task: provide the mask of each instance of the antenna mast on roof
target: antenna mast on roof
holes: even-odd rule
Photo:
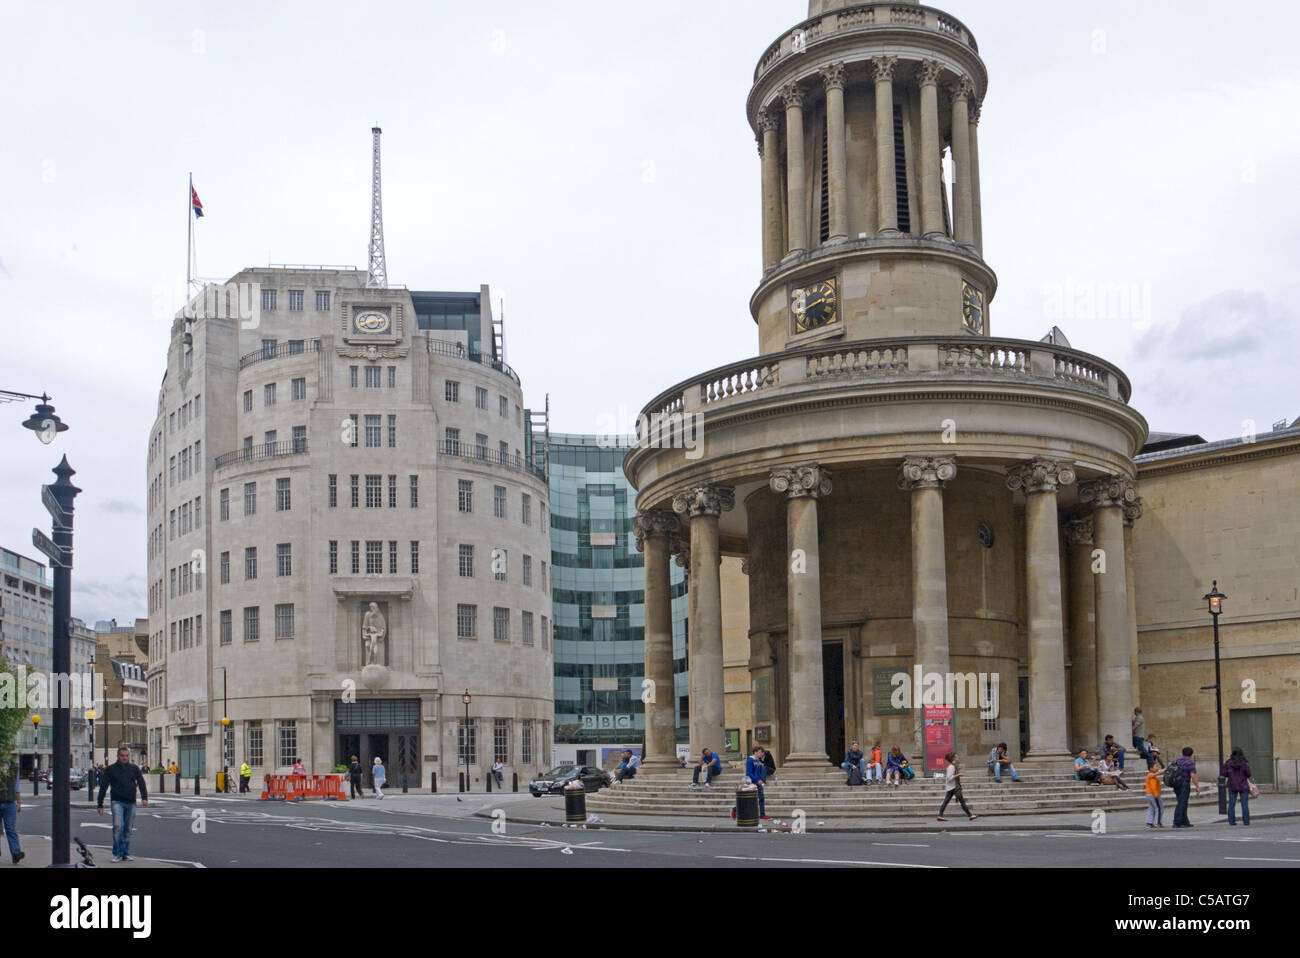
[[[372,199],[372,218],[370,230],[369,262],[366,288],[387,289],[387,284],[382,219],[380,140],[382,130],[377,126],[372,128],[373,140]]]

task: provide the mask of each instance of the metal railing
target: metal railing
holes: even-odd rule
[[[440,440],[438,444],[438,452],[443,455],[500,466],[531,474],[543,481],[547,479],[545,471],[527,460],[525,456],[506,454],[492,450],[487,447],[456,440]]]
[[[260,444],[218,456],[215,461],[215,468],[219,469],[229,465],[308,453],[308,446],[306,438],[302,438],[279,442]]]
[[[321,344],[319,339],[278,342],[273,345],[268,345],[240,357],[238,367],[241,370],[260,361],[288,356],[319,352]]]
[[[428,352],[433,355],[444,356],[489,367],[503,373],[511,378],[516,384],[520,384],[520,379],[516,372],[507,364],[501,361],[494,360],[489,356],[480,352],[476,353],[466,349],[463,344],[431,339],[428,342]]]

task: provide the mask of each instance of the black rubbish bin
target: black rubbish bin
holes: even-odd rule
[[[581,779],[575,779],[565,785],[564,790],[565,801],[566,823],[573,824],[582,824],[586,822],[587,818],[585,799],[586,791]]]
[[[759,823],[759,813],[758,788],[751,785],[742,785],[736,791],[736,824],[743,828],[756,828]]]

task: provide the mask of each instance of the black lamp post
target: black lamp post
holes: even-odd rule
[[[221,745],[223,769],[223,788],[228,793],[232,791],[229,774],[229,765],[232,757],[229,753],[228,744],[228,732],[231,723],[228,714],[227,675],[227,670],[225,666],[217,666],[223,673],[223,716],[221,720]]]
[[[94,722],[98,712],[93,708],[89,708],[85,713],[89,726],[89,765],[87,772],[88,802],[94,803],[95,799],[96,775],[94,763]]]
[[[464,778],[465,784],[464,791],[469,792],[471,788],[470,777],[470,739],[469,708],[471,701],[471,696],[467,688],[462,697],[462,701],[465,707],[465,718],[463,736],[464,763],[465,767]]]
[[[33,724],[33,765],[32,778],[33,786],[32,793],[34,797],[39,794],[38,765],[39,767],[39,726],[41,719],[40,714],[35,714],[30,717]]]
[[[1219,814],[1227,815],[1226,779],[1222,774],[1224,759],[1220,657],[1219,624],[1219,617],[1222,612],[1222,600],[1227,597],[1217,589],[1217,580],[1213,580],[1211,592],[1202,597],[1208,602],[1208,610],[1213,620],[1215,676],[1215,684],[1211,687],[1215,690],[1218,745],[1217,788]]]

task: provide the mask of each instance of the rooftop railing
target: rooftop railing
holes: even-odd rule
[[[218,456],[215,461],[215,468],[219,469],[229,465],[308,453],[307,438],[299,438],[286,441],[260,444]]]
[[[491,464],[529,473],[543,481],[547,480],[546,472],[521,455],[512,455],[489,449],[488,447],[456,440],[443,440],[438,443],[438,452],[442,455]]]
[[[260,349],[241,356],[238,364],[240,370],[261,361],[288,356],[319,352],[321,345],[319,338],[310,340],[294,340],[265,344]]]

